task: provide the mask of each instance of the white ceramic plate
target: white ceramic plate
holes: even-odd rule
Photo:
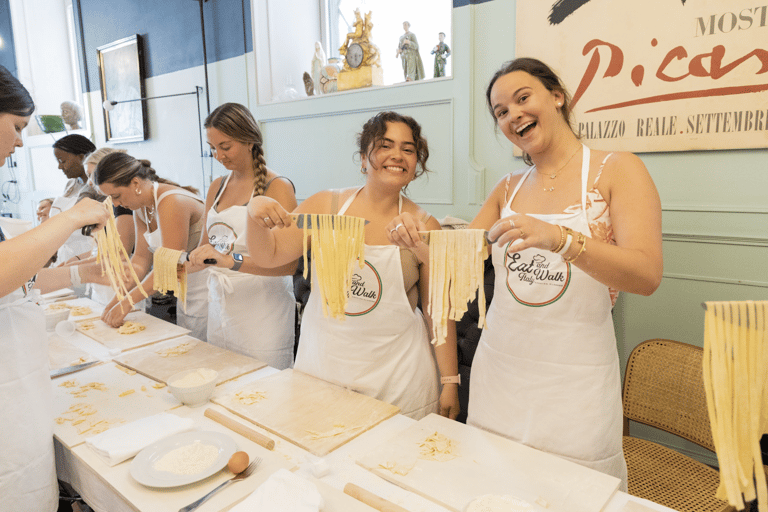
[[[199,481],[212,475],[224,468],[232,455],[237,449],[234,441],[223,433],[208,431],[197,431],[180,433],[157,442],[145,448],[137,454],[131,464],[130,474],[138,483],[151,487],[176,487]],[[200,472],[193,474],[177,474],[154,469],[154,464],[172,450],[195,443],[196,442],[214,446],[218,449],[218,456],[210,465]]]

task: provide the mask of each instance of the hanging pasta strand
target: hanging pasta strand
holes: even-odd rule
[[[484,230],[475,229],[462,229],[458,230],[437,230],[429,232],[429,260],[430,264],[429,287],[429,303],[428,312],[432,321],[433,342],[437,347],[445,342],[448,320],[460,320],[467,310],[467,305],[477,294],[479,313],[479,328],[485,327],[484,263],[487,250]]]
[[[153,258],[154,288],[160,292],[165,294],[172,291],[182,305],[186,313],[187,277],[187,273],[184,266],[178,264],[182,251],[163,247],[159,247],[155,252]]]
[[[148,295],[140,285],[140,281],[131,264],[130,259],[120,239],[114,215],[112,197],[107,197],[103,204],[109,215],[106,225],[95,236],[98,249],[97,259],[100,263],[103,275],[107,274],[111,286],[117,297],[121,302],[127,295],[129,301],[133,306],[134,302],[129,293],[130,288],[126,284],[129,278],[122,262],[127,262],[127,266],[130,271],[130,275],[146,299]]]
[[[768,489],[759,442],[762,435],[768,433],[768,383],[765,379],[768,375],[768,327],[766,323],[766,312],[768,301],[705,302],[703,377],[713,440],[720,467],[720,483],[716,496],[740,510],[745,507],[745,503],[757,499],[760,512],[768,512]]]
[[[353,273],[353,262],[357,262],[361,269],[364,264],[364,234],[365,219],[357,217],[322,214],[306,214],[303,230],[304,275],[306,279],[309,266],[308,256],[309,240],[311,238],[311,249],[324,316],[344,320],[347,301]]]

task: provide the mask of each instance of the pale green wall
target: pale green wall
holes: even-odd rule
[[[488,79],[503,61],[514,58],[515,0],[496,0],[454,9],[452,45],[455,75],[452,79],[391,87],[383,90],[364,90],[276,105],[251,105],[264,126],[267,159],[295,181],[302,198],[320,189],[360,183],[358,169],[352,161],[353,139],[363,120],[378,110],[393,109],[412,115],[424,125],[432,154],[430,160],[436,173],[426,182],[413,187],[411,196],[438,217],[449,214],[470,220],[475,215],[484,196],[504,174],[524,164],[512,156],[511,144],[495,132],[485,106],[484,93]],[[670,338],[701,346],[703,329],[703,300],[768,299],[768,149],[640,154],[659,189],[663,207],[665,272],[661,287],[650,297],[623,295],[614,312],[621,364],[634,346],[649,338]],[[633,434],[655,438],[685,451],[702,452],[691,445],[633,425]],[[700,455],[705,461],[714,462],[712,457]]]

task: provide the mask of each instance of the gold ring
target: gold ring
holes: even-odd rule
[[[519,237],[520,239],[524,239],[525,235],[524,231],[522,229],[518,228],[520,232],[520,236]]]

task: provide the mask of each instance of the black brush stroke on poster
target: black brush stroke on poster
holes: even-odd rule
[[[559,24],[581,7],[591,0],[558,0],[553,5],[548,18],[550,24],[555,25]],[[683,6],[687,0],[681,0]]]

